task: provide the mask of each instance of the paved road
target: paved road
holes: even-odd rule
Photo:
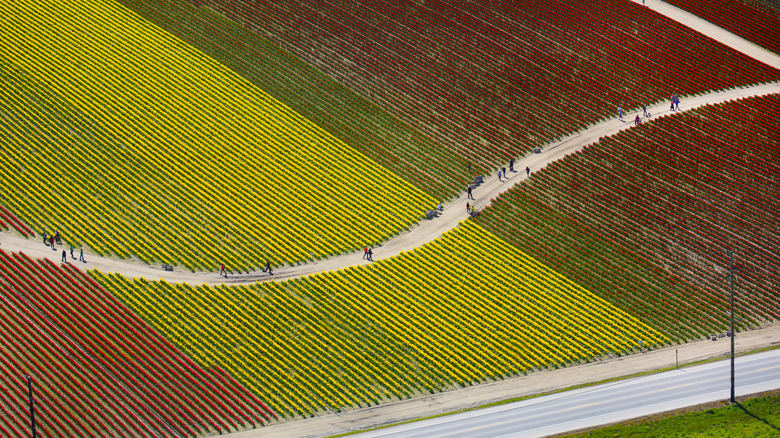
[[[356,435],[361,438],[376,437],[408,438],[457,437],[482,438],[536,437],[576,430],[684,407],[729,398],[729,360],[566,392],[482,410],[433,419]],[[737,358],[737,396],[780,388],[780,349],[768,352]]]

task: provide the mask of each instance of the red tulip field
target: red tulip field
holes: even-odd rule
[[[601,141],[572,157],[557,162],[532,177],[532,182],[510,190],[478,219],[491,231],[525,249],[597,294],[656,327],[671,327],[673,336],[685,338],[723,328],[728,304],[728,249],[734,249],[736,278],[743,292],[737,298],[743,324],[776,319],[780,313],[780,254],[780,227],[776,215],[780,208],[778,179],[780,156],[780,97],[774,95],[718,105],[658,119]]]
[[[322,69],[351,88],[398,115],[468,160],[487,167],[616,113],[616,107],[634,108],[668,98],[672,94],[688,95],[780,78],[780,72],[700,35],[674,21],[627,0],[595,0],[576,2],[553,0],[498,3],[482,0],[461,3],[400,1],[276,1],[258,0],[232,1],[214,0],[206,2]]]
[[[250,427],[273,418],[274,414],[255,396],[218,368],[205,370],[175,348],[117,300],[77,269],[70,266],[59,267],[48,261],[36,261],[18,253],[10,254],[0,251],[0,334],[3,340],[0,358],[0,401],[3,411],[0,417],[0,436],[15,437],[31,436],[27,392],[26,375],[32,377],[39,435],[48,437],[141,436],[155,437],[192,436],[230,431]]]
[[[0,228],[3,230],[8,230],[12,229],[16,231],[22,235],[26,237],[31,237],[35,234],[20,220],[13,214],[0,204]]]

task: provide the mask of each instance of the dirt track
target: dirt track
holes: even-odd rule
[[[552,371],[546,371],[508,380],[466,388],[370,408],[287,423],[229,435],[236,438],[318,437],[464,409],[511,398],[542,393],[581,384],[630,375],[674,365],[678,354],[681,362],[727,356],[729,345],[726,337],[715,341],[700,341],[602,362],[598,362]],[[645,0],[645,5],[745,54],[780,69],[780,57],[720,28],[659,0]],[[527,165],[535,169],[593,142],[601,136],[611,135],[622,129],[630,128],[630,124],[609,120],[546,148],[545,154],[526,157],[518,161],[517,169],[522,169]],[[780,92],[780,84],[767,85],[683,98],[682,109],[748,96]],[[737,353],[780,344],[780,325],[738,334],[735,339]],[[478,197],[477,208],[484,208],[490,199],[508,187],[499,185],[494,176],[474,194]],[[393,245],[403,246],[401,240],[413,241],[414,230],[406,235],[401,236],[385,245],[378,253],[384,256],[398,252]],[[441,234],[446,227],[424,224],[417,228],[431,227],[423,233],[428,239],[420,238],[420,244]],[[650,109],[653,118],[669,114],[667,102]],[[522,174],[515,174],[509,183],[516,184],[524,179]],[[457,205],[464,206],[464,196],[455,203],[455,213],[445,212],[457,217]],[[429,222],[433,224],[438,220],[451,224],[453,219],[446,216]],[[629,112],[625,120],[631,120],[635,112]],[[353,259],[359,264],[360,255],[352,255]]]

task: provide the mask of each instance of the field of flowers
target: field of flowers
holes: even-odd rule
[[[668,0],[668,3],[686,10],[754,43],[780,54],[780,8],[776,1],[773,8],[769,6],[770,2],[764,4],[759,0]]]
[[[668,335],[677,342],[704,337],[715,331],[725,331],[727,321],[717,316],[723,313],[723,297],[709,295],[657,266],[633,250],[605,236],[597,230],[562,210],[548,204],[519,186],[506,192],[492,205],[483,211],[478,222],[492,232],[537,258],[571,280]],[[745,328],[747,320],[739,324]],[[554,171],[545,174],[556,175]]]
[[[629,109],[668,98],[672,94],[688,95],[780,78],[780,72],[738,53],[638,4],[624,0],[593,0],[574,2],[560,0],[501,2],[478,0],[455,4],[439,1],[388,0],[370,1],[263,0],[249,1],[208,0],[200,3],[211,5],[228,16],[251,27],[402,118],[472,162],[490,166],[594,122],[615,115],[617,106]]]
[[[48,261],[34,261],[19,253],[10,254],[0,251],[0,335],[3,341],[0,347],[0,435],[7,437],[31,437],[26,376],[31,376],[33,382],[38,436],[55,437],[135,436],[174,437],[224,433],[252,427],[276,416],[260,400],[218,367],[203,368],[183,354],[88,277],[69,265],[59,267]]]
[[[328,134],[235,73],[112,1],[53,1],[43,5],[30,1],[0,5],[0,12],[8,24],[0,28],[0,99],[3,103],[0,125],[0,203],[38,233],[58,229],[70,243],[85,244],[97,253],[210,270],[225,262],[231,270],[243,270],[263,265],[266,259],[277,265],[348,251],[385,239],[417,221],[437,201],[351,147]]]
[[[641,348],[667,342],[669,338],[580,287],[475,224],[467,222],[441,238],[414,251],[364,267],[356,267],[285,282],[229,287],[197,287],[125,278],[92,271],[90,275],[203,367],[218,365],[267,400],[270,408],[284,417],[307,416],[326,409],[335,410],[370,405],[523,373],[530,370],[573,363],[608,354],[623,354]]]
[[[463,190],[464,181],[470,181],[478,171],[468,172],[466,158],[453,154],[410,125],[335,80],[330,76],[268,40],[209,8],[199,8],[185,0],[119,0],[124,5],[212,57],[341,140],[360,151],[437,199],[448,198]]]
[[[486,228],[522,248],[589,290],[655,327],[668,326],[672,336],[684,338],[724,330],[728,305],[728,249],[734,249],[737,287],[737,301],[742,327],[778,318],[780,311],[780,225],[777,220],[780,164],[780,96],[774,95],[707,107],[671,117],[665,117],[605,139],[570,158],[564,159],[537,173],[530,183],[511,189],[478,219]]]

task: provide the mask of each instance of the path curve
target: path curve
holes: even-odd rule
[[[132,260],[85,255],[87,263],[82,263],[68,257],[69,262],[79,267],[96,269],[105,273],[119,273],[123,276],[197,285],[206,284],[242,285],[262,281],[280,281],[370,263],[362,258],[362,251],[297,265],[276,268],[273,276],[256,271],[248,274],[237,274],[224,278],[215,272],[193,272],[181,270],[166,272],[159,267]],[[465,206],[469,202],[465,193],[445,204],[443,214],[433,220],[424,220],[407,231],[374,248],[375,260],[386,259],[423,245],[436,239],[446,232],[455,228],[463,220],[468,218]],[[534,172],[605,137],[633,127],[633,120],[638,111],[634,110],[625,114],[625,121],[614,119],[606,120],[544,147],[541,153],[527,155],[518,159],[515,164],[517,170],[523,170],[528,167]],[[652,120],[707,105],[720,103],[736,99],[780,93],[780,81],[688,97],[682,96],[681,111],[670,112],[667,102],[655,104],[649,108]],[[484,209],[499,195],[513,186],[528,179],[524,170],[508,174],[507,180],[499,181],[496,174],[486,176],[484,183],[473,191],[474,201],[470,201],[478,210]],[[26,239],[10,233],[1,233],[0,249],[7,251],[21,251],[30,257],[47,258],[54,262],[61,262],[62,246],[53,251],[36,238]]]

